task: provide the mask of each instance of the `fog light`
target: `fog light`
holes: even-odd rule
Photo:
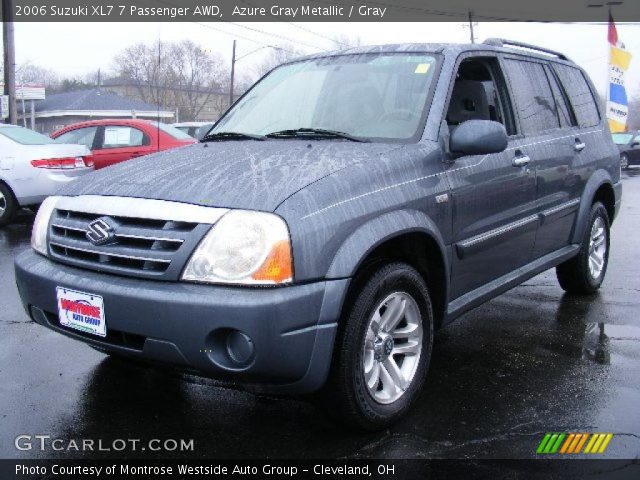
[[[239,364],[246,364],[252,359],[254,352],[254,345],[250,337],[240,331],[234,330],[228,334],[226,341],[226,349],[230,359]]]
[[[231,328],[220,328],[211,332],[208,336],[205,342],[206,347],[205,352],[211,361],[219,367],[225,370],[236,371],[240,371],[245,370],[251,366],[255,356],[255,346],[253,340],[246,334],[238,330]]]

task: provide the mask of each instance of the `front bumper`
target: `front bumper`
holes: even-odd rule
[[[56,263],[28,249],[17,257],[15,263],[17,285],[25,308],[33,320],[49,328],[103,350],[183,368],[226,381],[242,384],[253,390],[280,393],[308,393],[316,390],[324,384],[328,373],[340,311],[349,280],[326,281],[281,288],[241,288],[135,279],[83,270]],[[103,338],[62,327],[58,321],[56,291],[57,286],[100,295],[104,298],[105,317],[108,336]],[[238,363],[226,340],[231,332],[239,332],[251,339],[249,359]]]

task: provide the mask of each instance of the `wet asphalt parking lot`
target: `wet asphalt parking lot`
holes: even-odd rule
[[[389,430],[365,434],[344,431],[310,403],[294,399],[276,399],[218,387],[205,380],[182,376],[110,358],[84,345],[31,322],[21,307],[14,280],[13,257],[28,246],[32,217],[25,214],[13,225],[0,229],[0,458],[85,457],[123,457],[123,452],[92,452],[18,451],[14,446],[15,436],[43,434],[65,439],[103,439],[106,444],[117,438],[152,439],[194,439],[194,452],[172,452],[126,451],[126,457],[176,456],[214,458],[532,458],[545,432],[614,432],[605,458],[639,458],[640,452],[640,167],[623,174],[623,205],[612,231],[612,249],[607,277],[600,293],[590,299],[566,296],[556,282],[554,270],[548,271],[473,311],[437,334],[425,391],[409,415]]]

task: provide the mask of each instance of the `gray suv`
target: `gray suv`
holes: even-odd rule
[[[314,392],[352,426],[368,429],[382,428],[406,412],[423,387],[432,351],[434,332],[469,310],[549,268],[556,267],[560,287],[575,294],[592,294],[600,287],[607,269],[610,227],[621,204],[620,160],[591,83],[583,71],[560,53],[494,38],[480,45],[425,44],[370,47],[302,58],[275,68],[239,99],[199,144],[152,155],[96,172],[45,201],[33,226],[32,249],[16,257],[16,279],[24,305],[33,321],[109,354],[155,362],[234,383],[257,392],[298,394]]]

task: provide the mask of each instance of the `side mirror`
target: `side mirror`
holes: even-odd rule
[[[470,155],[478,155],[503,152],[506,149],[508,141],[508,137],[504,126],[500,123],[488,120],[469,120],[460,124],[452,133],[450,137],[450,150],[455,156]]]
[[[640,142],[636,141],[634,141],[633,143],[632,141],[631,147],[633,148],[639,146],[640,146]]]

